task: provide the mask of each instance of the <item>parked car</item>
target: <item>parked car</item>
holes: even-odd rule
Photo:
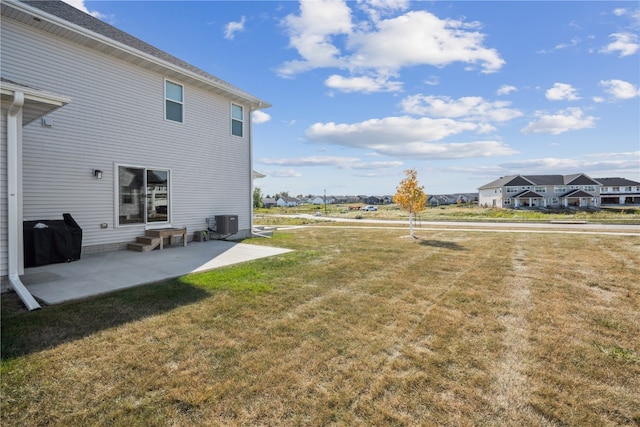
[[[377,207],[370,205],[364,207],[360,210],[367,211],[376,211],[378,210]]]

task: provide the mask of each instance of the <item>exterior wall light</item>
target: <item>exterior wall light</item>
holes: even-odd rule
[[[94,169],[93,174],[96,179],[102,179],[103,173],[101,170],[95,170]]]

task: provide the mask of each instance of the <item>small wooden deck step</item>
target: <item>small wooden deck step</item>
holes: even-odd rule
[[[145,231],[145,236],[136,237],[136,242],[127,244],[127,249],[141,252],[145,252],[153,250],[158,247],[162,250],[164,246],[164,239],[169,238],[169,244],[173,244],[176,237],[181,236],[183,246],[187,246],[187,228],[166,228],[164,229],[154,229]]]
[[[127,244],[127,249],[141,252],[145,252],[150,251],[160,246],[161,239],[157,237],[143,236],[140,237],[136,237],[136,242]]]

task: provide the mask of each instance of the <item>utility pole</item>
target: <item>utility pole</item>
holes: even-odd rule
[[[324,206],[325,216],[327,212],[326,199],[326,189],[324,189]]]

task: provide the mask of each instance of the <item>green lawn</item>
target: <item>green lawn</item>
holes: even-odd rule
[[[96,298],[27,312],[10,296],[2,295],[1,425],[6,426],[57,425],[61,426],[276,425],[294,426],[537,425],[640,425],[640,238],[623,236],[469,232],[416,230],[420,239],[406,239],[407,230],[332,228],[309,228],[276,233],[272,239],[251,239],[244,242],[292,248],[294,252]]]

